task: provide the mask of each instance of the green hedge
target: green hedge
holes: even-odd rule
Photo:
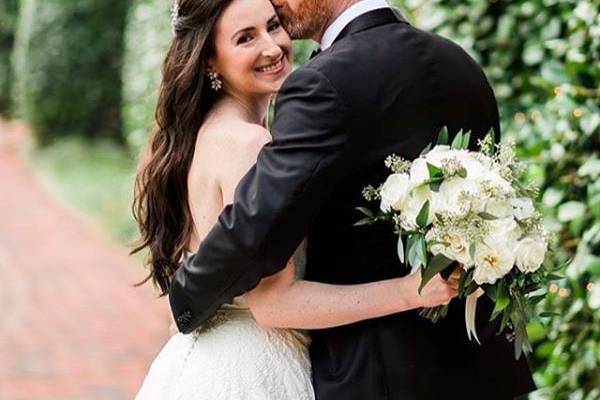
[[[530,325],[529,330],[535,346],[535,352],[531,360],[536,370],[535,379],[542,389],[530,397],[537,399],[600,399],[600,155],[600,107],[600,18],[598,1],[549,0],[488,1],[484,0],[405,0],[400,2],[420,27],[452,38],[468,50],[484,67],[497,95],[503,121],[504,137],[515,138],[522,157],[530,161],[530,176],[541,185],[540,199],[545,210],[547,225],[554,234],[554,252],[547,262],[566,265],[566,279],[549,288],[550,294],[542,309],[559,312],[557,316]]]
[[[10,61],[14,42],[14,33],[17,19],[19,4],[19,0],[3,0],[0,3],[0,115],[9,116],[11,107],[11,90],[12,74],[10,65]]]
[[[161,76],[161,67],[164,56],[172,38],[170,10],[170,2],[162,0],[136,0],[129,13],[125,39],[125,61],[123,69],[124,129],[128,143],[133,149],[137,149],[145,143],[152,127]]]
[[[13,91],[17,99],[20,114],[30,123],[40,143],[45,144],[60,136],[75,135],[90,137],[107,137],[120,139],[121,133],[121,71],[124,27],[129,2],[125,0],[80,0],[76,1],[58,0],[23,0],[17,34],[14,65],[17,82]]]

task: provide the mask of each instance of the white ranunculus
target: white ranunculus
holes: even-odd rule
[[[513,212],[513,208],[508,200],[497,199],[495,198],[490,198],[485,202],[484,211],[498,218],[504,218],[511,217],[512,220]]]
[[[473,277],[474,281],[479,285],[486,284],[494,284],[497,280],[502,278],[511,271],[514,264],[515,259],[510,248],[503,245],[492,247],[481,244],[476,247],[474,260],[475,266]]]
[[[405,230],[414,230],[416,227],[416,219],[426,201],[431,200],[431,191],[428,186],[420,186],[422,187],[412,188],[403,205],[402,212],[401,227]],[[428,223],[432,222],[434,215],[430,212],[429,214]]]
[[[539,237],[526,237],[518,242],[515,250],[516,256],[516,264],[519,269],[520,270],[525,273],[534,272],[540,268],[544,260],[547,249],[547,245],[544,239],[538,236]]]
[[[515,198],[510,201],[513,210],[513,214],[516,219],[521,220],[533,217],[535,210],[532,200],[528,198]]]
[[[381,190],[381,198],[380,209],[385,212],[391,211],[389,209],[401,210],[411,188],[411,183],[408,174],[402,173],[404,174],[393,174],[388,177]]]

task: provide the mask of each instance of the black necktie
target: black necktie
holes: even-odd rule
[[[319,54],[322,50],[319,48],[318,48],[314,50],[313,51],[310,56],[309,60],[313,58]]]

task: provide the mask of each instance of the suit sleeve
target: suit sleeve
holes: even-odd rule
[[[214,314],[221,305],[255,287],[261,279],[283,269],[309,228],[329,194],[336,179],[343,173],[344,157],[348,142],[343,126],[346,110],[337,93],[325,75],[315,69],[304,67],[294,72],[285,82],[278,95],[275,120],[271,132],[273,140],[261,150],[256,163],[242,179],[236,188],[233,202],[224,209],[217,222],[202,242],[196,254],[184,261],[173,277],[169,293],[170,306],[180,331],[188,333]]]

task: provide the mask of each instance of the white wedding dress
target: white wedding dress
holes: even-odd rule
[[[167,343],[153,362],[140,390],[135,399],[140,400],[314,400],[314,394],[311,381],[311,369],[307,349],[309,338],[307,334],[301,331],[286,329],[265,329],[256,324],[242,296],[235,299],[232,305],[224,305],[213,318],[191,334],[176,334]],[[298,251],[293,259],[298,260]]]

